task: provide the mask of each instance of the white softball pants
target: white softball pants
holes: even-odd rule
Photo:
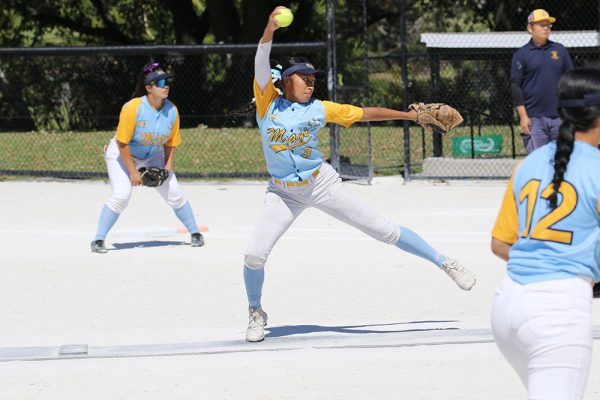
[[[317,176],[307,180],[308,184],[301,186],[289,186],[283,183],[276,183],[273,179],[269,182],[263,208],[254,228],[245,258],[245,264],[248,268],[255,269],[263,268],[273,247],[304,209],[314,207],[321,210],[337,219],[353,226],[376,239],[394,245],[400,238],[400,227],[382,217],[353,195],[342,183],[341,179],[335,169],[323,161]]]
[[[561,279],[522,285],[506,276],[496,289],[492,311],[492,329],[499,349],[518,374],[523,384],[528,388],[528,400],[581,400],[584,395],[591,364],[593,332],[592,323],[592,285],[582,278]]]
[[[109,209],[118,214],[125,210],[131,197],[132,191],[132,187],[128,169],[120,156],[116,140],[112,138],[105,153],[105,158],[112,192],[110,197],[106,204]],[[171,171],[167,180],[160,186],[155,188],[157,191],[173,209],[178,209],[184,206],[187,201],[178,183],[174,172]],[[154,167],[165,168],[164,152],[160,152],[150,158],[145,160],[140,160],[133,158],[136,168],[147,167]]]

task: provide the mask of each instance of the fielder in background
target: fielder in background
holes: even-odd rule
[[[563,45],[549,40],[551,29],[557,18],[551,17],[544,9],[536,9],[529,14],[527,21],[527,29],[531,36],[531,40],[515,52],[512,59],[511,74],[511,88],[513,103],[517,110],[520,120],[521,135],[527,154],[558,137],[558,130],[561,123],[557,110],[556,88],[559,80],[562,75],[573,68],[572,61],[567,50]]]
[[[122,107],[116,134],[105,150],[105,156],[112,193],[101,212],[98,224],[96,236],[91,243],[91,251],[97,253],[106,253],[105,239],[109,231],[127,206],[132,193],[132,187],[141,185],[150,180],[143,180],[138,169],[151,171],[158,170],[157,179],[153,179],[148,185],[155,186],[157,191],[173,209],[176,215],[191,234],[191,246],[199,247],[204,245],[204,239],[198,228],[190,205],[180,187],[173,171],[175,148],[181,144],[179,128],[180,123],[178,111],[175,105],[168,100],[170,74],[165,73],[156,62],[145,66],[140,73],[136,88],[131,99]]]
[[[528,390],[529,399],[560,400],[583,399],[590,369],[592,350],[592,284],[600,280],[600,153],[596,146],[600,145],[600,69],[575,69],[565,74],[559,82],[558,90],[560,115],[563,121],[557,141],[546,145],[531,154],[517,167],[510,180],[492,235],[492,252],[508,262],[506,276],[497,288],[492,308],[492,328],[499,349],[513,367]]]
[[[461,289],[470,290],[475,283],[475,276],[454,260],[441,255],[413,231],[386,220],[356,198],[342,183],[339,174],[323,159],[323,155],[317,148],[317,133],[328,122],[340,124],[347,127],[358,121],[406,120],[417,121],[418,115],[417,110],[406,112],[385,108],[364,108],[311,99],[317,76],[324,76],[324,71],[316,69],[307,60],[291,59],[287,66],[272,73],[269,58],[274,33],[279,27],[274,17],[278,14],[279,6],[271,14],[259,44],[255,58],[255,78],[253,87],[258,125],[261,133],[263,150],[268,170],[272,178],[269,183],[263,209],[255,226],[245,256],[243,272],[249,305],[249,323],[245,340],[252,342],[262,341],[265,335],[264,328],[267,322],[267,315],[261,307],[261,301],[265,264],[274,245],[305,208],[314,207],[357,228],[376,239],[428,260],[447,273]],[[284,92],[281,96],[272,81],[279,79]]]

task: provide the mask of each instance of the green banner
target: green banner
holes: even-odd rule
[[[453,156],[469,156],[473,153],[471,149],[474,149],[474,155],[500,153],[502,148],[503,139],[502,135],[484,135],[482,136],[476,136],[472,138],[468,136],[453,137],[452,142],[452,152]]]

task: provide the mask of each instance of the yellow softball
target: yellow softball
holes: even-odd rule
[[[278,10],[279,14],[274,16],[274,18],[276,22],[279,27],[286,27],[290,25],[292,23],[293,19],[293,15],[290,9],[286,8],[282,8]]]

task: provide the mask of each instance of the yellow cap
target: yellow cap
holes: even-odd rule
[[[535,9],[535,10],[531,12],[528,16],[527,21],[528,24],[533,24],[533,23],[546,20],[550,22],[550,23],[554,23],[556,20],[556,18],[550,16],[548,12],[546,10],[542,9]]]

